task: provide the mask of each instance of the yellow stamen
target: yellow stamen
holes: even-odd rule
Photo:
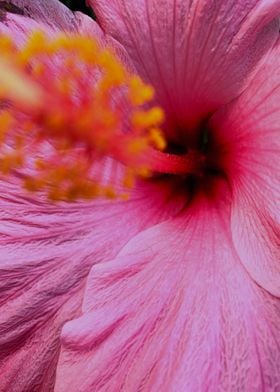
[[[34,31],[28,38],[28,39],[24,47],[18,52],[18,56],[17,57],[20,63],[24,65],[28,64],[31,58],[36,56],[37,55],[41,54],[45,54],[47,47],[45,34],[41,31]]]
[[[159,107],[155,107],[147,111],[141,110],[137,111],[133,114],[132,121],[133,125],[136,127],[146,128],[149,127],[157,125],[155,124],[160,124],[163,122],[164,118],[164,114],[161,108]]]
[[[159,150],[163,150],[166,148],[166,144],[167,144],[164,138],[160,129],[158,128],[152,128],[153,129],[150,129],[149,137],[150,135],[150,140],[155,147]]]
[[[130,88],[130,99],[131,101],[135,106],[142,105],[148,101],[151,101],[154,97],[154,90],[151,86],[147,85],[144,84],[140,77],[136,76],[132,77],[131,77],[129,86]]]
[[[137,76],[129,72],[111,48],[102,46],[91,38],[73,34],[60,33],[53,37],[48,37],[41,31],[35,31],[28,36],[24,45],[20,48],[8,37],[0,34],[0,51],[2,56],[0,62],[0,99],[11,103],[0,112],[0,142],[9,139],[9,149],[0,148],[0,161],[2,173],[8,173],[19,168],[23,174],[25,190],[34,191],[45,191],[51,200],[67,200],[88,199],[99,196],[113,198],[118,196],[123,197],[124,193],[118,194],[113,183],[94,170],[95,163],[107,155],[127,165],[123,180],[124,187],[132,188],[137,176],[149,176],[149,169],[144,162],[145,152],[151,146],[161,150],[166,147],[160,128],[165,116],[161,108],[152,106],[151,102],[154,96],[154,90]],[[26,162],[31,166],[25,171]]]
[[[10,113],[6,111],[2,111],[4,112],[0,112],[0,142],[3,142],[8,132],[11,128],[13,123],[13,119]]]

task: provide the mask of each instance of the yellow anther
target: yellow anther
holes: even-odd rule
[[[87,37],[68,35],[60,33],[55,39],[49,42],[49,50],[54,54],[61,51],[65,51],[70,53],[74,56],[85,62],[86,64],[91,65],[96,65],[98,56],[97,54],[99,49],[97,44],[94,40]]]
[[[5,35],[1,35],[0,38],[0,48],[1,56],[6,56],[4,55],[12,56],[16,49],[11,37]]]
[[[129,94],[131,102],[136,106],[141,105],[152,100],[154,96],[154,89],[149,85],[144,84],[142,80],[137,76],[133,76],[130,80],[130,90]]]
[[[5,134],[11,127],[13,123],[13,118],[10,112],[6,110],[0,112],[0,130],[1,134]]]
[[[116,59],[112,53],[107,49],[105,49],[99,53],[98,64],[106,69],[110,69],[112,67],[116,64]]]
[[[4,174],[9,174],[11,171],[20,167],[23,165],[23,157],[20,152],[15,151],[15,152],[5,154],[3,157],[0,157],[0,171]]]
[[[76,46],[76,50],[77,50],[81,58],[88,64],[95,64],[97,63],[97,59],[98,47],[96,43],[92,39],[84,37],[82,38],[77,37],[75,42]]]
[[[49,48],[52,53],[54,53],[60,51],[61,49],[66,50],[73,50],[73,39],[69,36],[63,33],[59,33],[54,39],[49,42]]]
[[[150,140],[155,147],[159,150],[164,150],[166,147],[166,140],[165,140],[161,131],[159,128],[152,128],[151,130],[150,128],[149,134]]]
[[[48,51],[48,47],[46,35],[41,31],[34,31],[30,34],[26,43],[22,50],[19,53],[19,58],[20,62],[24,65],[28,63],[32,57],[33,57],[40,54],[44,54]]]
[[[106,80],[108,83],[111,82],[111,84],[117,85],[122,83],[125,82],[126,75],[126,71],[122,64],[119,62],[113,52],[111,52],[108,50],[103,50],[100,54],[98,58],[98,64],[104,69],[104,73],[106,78],[104,82],[104,84]]]
[[[160,107],[155,107],[147,111],[142,111],[144,110],[137,111],[133,114],[132,121],[133,125],[136,127],[146,128],[157,125],[163,122],[164,118],[164,113]]]

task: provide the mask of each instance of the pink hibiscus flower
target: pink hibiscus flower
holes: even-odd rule
[[[111,201],[99,199],[86,202],[50,203],[42,195],[25,193],[16,176],[1,179],[0,338],[0,390],[6,392],[54,391],[58,392],[127,391],[280,391],[280,356],[279,171],[280,70],[279,28],[280,0],[196,0],[191,2],[180,0],[89,0],[97,16],[98,23],[80,13],[73,13],[56,0],[7,0],[0,3],[0,30],[21,44],[30,30],[41,28],[51,34],[60,30],[83,33],[114,46],[126,66],[156,88],[156,101],[165,111],[164,131],[167,142],[166,150],[150,161],[155,174],[147,180],[139,178],[128,200]]]

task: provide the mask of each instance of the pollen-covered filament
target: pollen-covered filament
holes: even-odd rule
[[[50,38],[40,31],[35,31],[28,36],[24,45],[20,48],[7,36],[0,36],[0,167],[2,174],[19,173],[25,188],[31,191],[45,191],[50,199],[59,200],[73,200],[103,196],[114,197],[118,191],[115,185],[117,176],[103,172],[101,161],[108,156],[122,163],[127,168],[121,171],[123,185],[130,187],[136,175],[147,175],[151,169],[145,160],[147,153],[152,149],[165,149],[165,142],[160,129],[164,114],[161,109],[150,104],[153,98],[154,92],[151,86],[147,85],[137,76],[128,71],[111,48],[102,46],[91,38],[72,34],[59,34]]]

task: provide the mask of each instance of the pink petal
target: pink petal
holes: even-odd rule
[[[225,113],[217,114],[213,122],[213,126],[219,129],[221,140],[232,149],[233,153],[229,168],[230,172],[229,176],[232,180],[234,203],[232,213],[232,232],[235,245],[242,262],[256,282],[276,296],[280,296],[280,159],[280,137],[279,133],[280,113],[280,49],[278,45],[267,57],[263,65],[244,94],[234,103],[229,106]]]
[[[12,35],[18,42],[22,42],[25,38],[26,34],[33,30],[43,30],[51,34],[56,31],[65,30],[63,31],[81,32],[79,33],[90,35],[100,40],[104,40],[104,34],[98,25],[93,19],[82,13],[78,12],[74,12],[74,13],[57,0],[45,1],[41,0],[37,1],[25,0],[15,0],[7,2],[10,4],[6,6],[0,5],[10,12],[0,11],[0,32]]]
[[[74,13],[65,6],[58,0],[47,0],[49,1],[39,0],[34,1],[32,0],[7,0],[1,2],[1,8],[10,12],[17,15],[21,15],[35,20],[40,23],[44,24],[52,28],[63,30],[75,30],[77,27],[76,21]],[[5,15],[3,18],[5,21]],[[0,20],[1,22],[1,15]]]
[[[280,385],[280,335],[278,326],[280,321],[280,303],[253,282],[242,266],[231,242],[228,205],[214,206],[204,201],[189,208],[188,215],[155,226],[134,237],[111,262],[99,264],[92,269],[88,281],[83,308],[84,315],[66,324],[62,331],[62,352],[59,360],[56,387],[57,392],[68,392],[163,391],[177,392],[190,391],[256,391],[273,389]]]
[[[171,117],[171,125],[179,127],[191,125],[237,95],[242,87],[246,78],[261,57],[274,42],[278,36],[279,25],[276,19],[280,12],[280,1],[245,0],[217,0],[213,1],[205,0],[188,1],[182,0],[111,0],[89,0],[104,31],[110,34],[124,46],[134,62],[138,71],[144,78],[155,86],[159,100]]]
[[[99,25],[91,18],[80,12],[76,12],[72,13],[69,9],[56,0],[48,1],[44,1],[40,0],[35,2],[28,0],[14,0],[8,2],[7,7],[0,5],[0,33],[11,35],[19,44],[24,42],[27,34],[34,30],[42,30],[50,36],[56,32],[62,30],[76,32],[93,37],[103,44],[108,44],[115,49],[116,52],[127,67],[133,70],[134,66],[122,45],[111,37],[104,34]],[[6,8],[10,12],[5,12]],[[4,10],[1,10],[2,6]]]
[[[82,299],[87,276],[92,265],[109,258],[114,257],[122,246],[141,230],[160,221],[176,211],[172,203],[164,209],[164,205],[169,202],[167,194],[153,192],[147,188],[139,188],[135,195],[127,202],[111,202],[97,201],[89,203],[79,203],[54,205],[46,203],[38,196],[24,195],[22,190],[12,182],[0,182],[0,211],[1,220],[0,245],[0,391],[17,392],[28,391],[37,392],[52,391],[60,347],[59,334],[65,322],[80,315]],[[148,211],[143,219],[143,205],[148,207]]]

